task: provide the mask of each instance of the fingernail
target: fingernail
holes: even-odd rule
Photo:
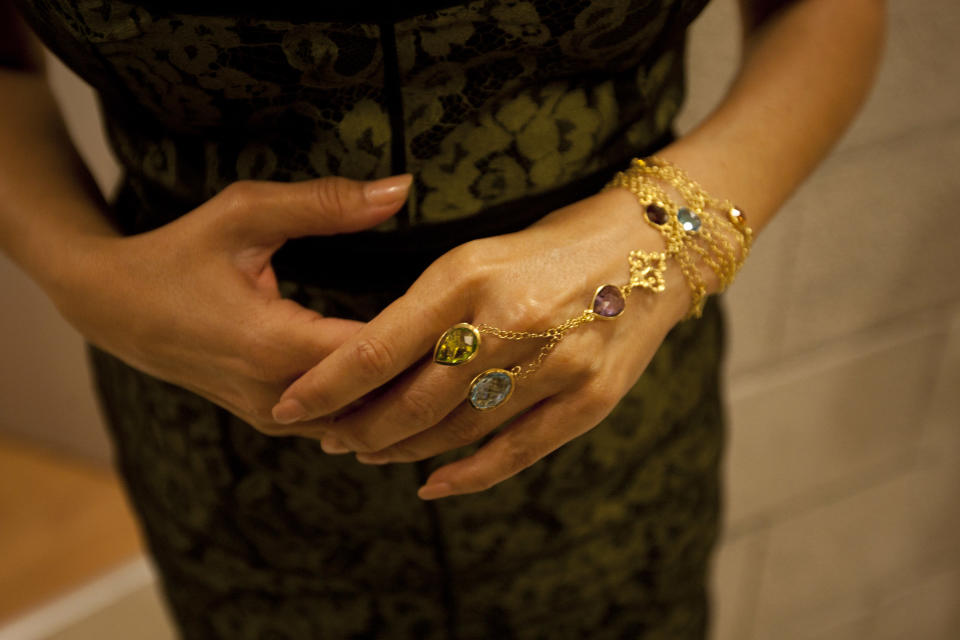
[[[431,500],[447,496],[451,494],[452,488],[449,483],[442,482],[440,483],[432,483],[421,487],[418,491],[418,496],[424,500]]]
[[[306,415],[306,409],[297,399],[289,398],[278,403],[272,410],[272,414],[275,421],[281,424],[289,424],[303,419]]]
[[[325,435],[321,440],[321,447],[326,454],[341,454],[348,453],[352,450],[344,445],[340,439],[332,435]]]
[[[402,200],[406,197],[413,178],[412,174],[403,174],[382,179],[372,182],[367,182],[364,186],[364,195],[366,199],[370,204],[378,206],[384,206],[392,204]]]

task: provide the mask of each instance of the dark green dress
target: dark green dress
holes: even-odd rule
[[[328,315],[367,319],[402,292],[442,252],[469,239],[521,229],[546,213],[594,192],[633,156],[652,152],[667,142],[683,93],[684,31],[707,0],[483,0],[462,5],[442,0],[318,2],[19,0],[24,15],[52,50],[97,89],[124,178],[114,204],[116,223],[125,233],[141,233],[183,215],[237,179],[297,180],[330,174],[367,179],[408,171],[416,177],[409,207],[374,232],[290,242],[274,259],[284,293]],[[723,441],[718,372],[723,342],[721,314],[713,301],[702,318],[675,327],[638,383],[604,422],[530,468],[483,493],[424,502],[414,494],[432,469],[475,450],[477,444],[418,463],[366,467],[349,456],[326,456],[313,440],[268,438],[195,394],[137,372],[104,352],[92,350],[94,368],[122,470],[184,639],[515,639],[703,638],[708,620],[705,575],[717,532],[719,505],[718,469]]]

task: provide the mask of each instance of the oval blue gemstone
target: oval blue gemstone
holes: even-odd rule
[[[492,409],[504,403],[511,396],[514,384],[513,375],[508,371],[501,369],[492,369],[478,375],[471,384],[469,395],[469,402],[475,409],[482,410]]]
[[[685,231],[692,232],[696,232],[701,227],[701,220],[697,214],[684,207],[678,210],[677,215],[678,220]]]

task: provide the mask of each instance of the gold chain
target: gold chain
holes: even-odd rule
[[[479,334],[489,335],[508,340],[544,339],[549,341],[541,347],[535,360],[523,367],[516,365],[509,370],[519,379],[526,378],[540,368],[544,359],[563,338],[567,332],[593,321],[602,316],[592,309],[586,309],[577,315],[560,324],[542,331],[506,330],[487,324],[479,324],[476,329]],[[636,250],[629,253],[630,276],[626,284],[616,288],[624,301],[635,288],[642,288],[655,293],[662,292],[665,288],[664,274],[666,267],[666,254],[662,252],[653,253]]]
[[[752,242],[752,230],[746,225],[744,213],[728,201],[714,198],[682,170],[664,159],[654,157],[646,160],[634,159],[627,170],[616,174],[603,190],[622,186],[633,193],[645,208],[645,220],[660,232],[664,239],[668,256],[676,258],[691,291],[691,309],[687,317],[697,317],[701,315],[707,292],[703,275],[695,262],[699,259],[716,274],[722,291],[730,284],[749,253]],[[686,203],[682,207],[673,202],[664,186],[673,187]]]
[[[598,316],[591,310],[585,310],[579,315],[571,318],[562,324],[539,332],[501,329],[487,324],[481,324],[476,327],[480,334],[491,335],[506,340],[549,339],[541,348],[536,359],[524,367],[518,365],[509,369],[519,380],[527,377],[539,369],[543,361],[550,352],[562,339],[567,331],[593,321]]]
[[[484,397],[475,403],[471,394],[471,404],[481,410],[494,408],[506,401],[513,389],[512,378],[523,379],[540,369],[544,360],[568,332],[600,318],[609,319],[618,317],[624,310],[627,297],[638,287],[657,294],[665,290],[666,259],[675,257],[691,291],[691,308],[687,318],[701,315],[707,292],[704,276],[697,264],[698,259],[716,274],[722,291],[731,283],[749,252],[752,242],[752,230],[746,226],[744,213],[728,201],[715,199],[680,169],[667,161],[654,157],[646,160],[634,159],[626,171],[618,172],[603,190],[623,187],[634,193],[643,207],[645,220],[659,231],[664,241],[665,250],[661,252],[633,251],[629,254],[629,280],[624,286],[602,285],[595,293],[592,307],[558,325],[539,331],[502,329],[488,324],[473,325],[462,323],[451,328],[438,341],[434,357],[439,364],[462,364],[476,355],[481,334],[507,340],[546,339],[534,360],[524,366],[516,365],[508,370],[490,369],[475,378],[470,390],[480,388],[491,380],[496,382],[492,398]],[[685,202],[685,206],[677,206],[665,187],[672,187]],[[470,342],[460,344],[453,332],[465,333]],[[446,338],[452,335],[449,349]]]

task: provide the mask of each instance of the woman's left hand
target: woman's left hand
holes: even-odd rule
[[[434,364],[432,353],[439,336],[456,323],[486,324],[509,330],[542,331],[577,315],[590,306],[598,285],[627,283],[629,274],[628,255],[631,250],[664,251],[661,235],[644,221],[637,199],[625,189],[613,189],[572,204],[549,215],[524,231],[475,241],[459,246],[436,260],[406,292],[346,342],[287,388],[272,413],[278,422],[288,423],[330,416],[322,444],[327,453],[357,452],[357,460],[367,463],[409,462],[424,459],[477,441],[504,424],[495,436],[471,455],[435,470],[417,494],[424,499],[482,491],[513,475],[599,423],[637,381],[669,330],[684,316],[690,305],[690,292],[674,260],[667,260],[666,289],[659,293],[637,288],[628,298],[624,314],[613,320],[598,320],[569,331],[534,374],[518,381],[512,397],[497,409],[479,412],[465,401],[469,385],[476,375],[490,368],[508,369],[534,361],[546,339],[505,340],[485,334],[477,357],[456,367]],[[362,404],[347,406],[382,386]]]

